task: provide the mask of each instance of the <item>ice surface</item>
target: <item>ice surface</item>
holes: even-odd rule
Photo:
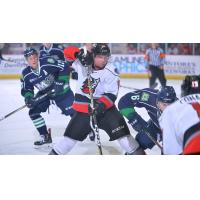
[[[34,149],[33,144],[34,140],[38,138],[38,134],[30,119],[28,115],[28,109],[24,107],[24,109],[16,113],[0,122],[0,154],[9,155],[46,155],[51,150],[48,148]],[[20,94],[20,89],[21,85],[19,80],[0,80],[0,118],[11,112],[24,104],[24,101]],[[61,138],[68,123],[70,118],[60,114],[62,113],[60,111],[54,104],[50,108],[50,114],[46,113],[42,114],[46,121],[47,127],[52,128],[52,136],[54,143]],[[70,153],[70,154],[75,155],[87,154],[92,155],[99,154],[96,145],[87,138],[84,142],[78,143]],[[108,137],[104,131],[100,130],[100,135],[103,148],[103,153],[106,154],[118,155],[123,153],[116,142],[109,142]],[[121,79],[121,86],[127,86],[140,89],[148,87],[148,79]],[[174,87],[176,91],[178,96],[180,96],[180,87],[181,81],[176,80],[169,80],[167,84]],[[120,87],[119,96],[117,101],[118,103],[119,98],[132,90]],[[147,150],[147,154],[160,154],[159,148],[155,147],[151,150]],[[148,119],[148,115],[144,109],[136,109],[144,118],[144,119]],[[76,83],[74,80],[70,82],[73,90],[74,90]],[[132,135],[135,135],[135,131],[129,125]]]

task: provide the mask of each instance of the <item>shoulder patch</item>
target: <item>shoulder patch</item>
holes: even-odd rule
[[[150,95],[148,93],[144,92],[143,91],[141,98],[142,101],[148,101]]]
[[[54,64],[55,62],[56,61],[52,58],[48,58],[47,61],[49,63]]]

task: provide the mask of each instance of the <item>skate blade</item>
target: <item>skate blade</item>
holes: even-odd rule
[[[48,151],[52,149],[53,147],[53,143],[48,143],[50,144],[36,145],[32,146],[34,147],[34,149],[41,151]]]

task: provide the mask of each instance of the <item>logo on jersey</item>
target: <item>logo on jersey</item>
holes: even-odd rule
[[[144,101],[148,101],[149,97],[149,94],[145,92],[143,92],[142,95],[141,100]]]
[[[55,63],[54,59],[50,58],[49,59],[48,57],[47,62],[54,64]]]
[[[81,88],[82,92],[86,94],[89,94],[88,79],[88,77],[83,83],[82,87]],[[94,92],[97,86],[100,81],[100,78],[96,79],[95,80],[92,76],[91,78],[92,92]]]

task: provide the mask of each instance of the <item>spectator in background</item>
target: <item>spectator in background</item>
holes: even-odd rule
[[[134,54],[138,53],[137,52],[137,44],[135,43],[136,44],[132,43],[128,43],[127,46],[127,53]]]
[[[172,55],[178,55],[179,54],[179,50],[178,49],[177,44],[173,43],[175,44],[168,44],[167,54]]]
[[[195,44],[195,55],[200,55],[200,43],[196,43],[198,44]]]
[[[144,54],[145,54],[146,50],[150,47],[149,44],[145,43],[140,43],[139,46],[139,53]]]
[[[180,43],[179,45],[178,43],[179,54],[182,55],[191,55],[192,53],[192,46],[190,44],[186,43]]]
[[[157,86],[156,79],[158,78],[160,82],[162,87],[165,87],[166,85],[166,80],[164,72],[164,67],[165,55],[163,49],[160,48],[158,44],[152,43],[150,48],[146,50],[145,57],[146,60],[148,64],[148,69],[150,85],[150,88],[154,88]]]
[[[192,49],[190,45],[188,44],[183,44],[183,55],[191,55],[192,53]]]

